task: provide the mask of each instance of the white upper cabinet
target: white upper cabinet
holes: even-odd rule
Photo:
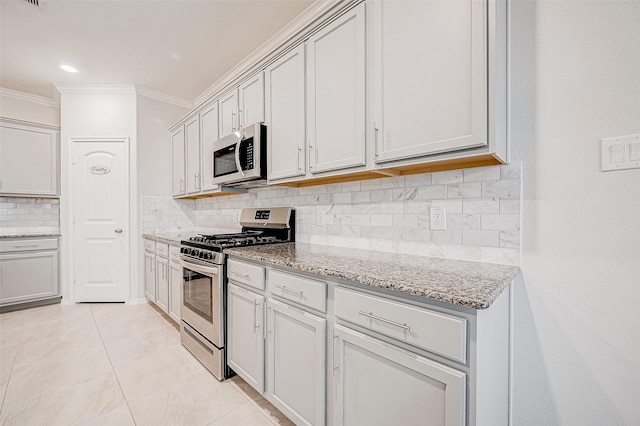
[[[193,194],[199,192],[201,188],[200,159],[200,120],[199,115],[197,115],[185,123],[186,149],[186,194]]]
[[[252,123],[264,121],[264,83],[262,71],[244,81],[239,87],[232,90],[221,97],[218,102],[219,112],[219,137],[221,138],[232,133],[237,130]]]
[[[471,0],[447,1],[409,1],[373,0],[368,3],[372,37],[373,81],[373,133],[376,162],[380,163],[487,145],[487,54],[487,1]]]
[[[172,194],[175,196],[185,195],[185,137],[184,126],[177,127],[171,135],[172,157]]]
[[[58,154],[59,150],[58,137],[58,131],[50,126],[43,126],[17,122],[3,119],[0,123],[0,194],[11,194],[33,196],[56,196],[58,192]]]
[[[218,102],[216,102],[206,107],[200,113],[200,130],[201,152],[201,157],[202,191],[217,190],[219,185],[213,183],[213,143],[218,140],[219,134]]]
[[[219,116],[219,137],[223,137],[232,133],[239,128],[237,112],[238,108],[238,93],[237,89],[233,89],[218,100]]]
[[[305,175],[306,168],[305,155],[305,52],[304,45],[301,45],[265,69],[265,122],[267,129],[268,153],[268,180],[274,180],[288,178]]]
[[[365,113],[365,4],[360,4],[314,35],[307,42],[307,137],[310,161],[309,168],[312,173],[316,173],[365,165],[366,140]]]
[[[258,73],[240,85],[238,90],[239,96],[239,109],[238,114],[240,121],[239,127],[244,127],[252,124],[256,122],[264,122],[264,81],[263,72]]]

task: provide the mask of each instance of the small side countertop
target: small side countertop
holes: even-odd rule
[[[9,239],[30,238],[42,238],[59,237],[62,235],[60,234],[54,233],[56,234],[46,233],[42,233],[38,234],[26,234],[4,235],[0,235],[0,239]]]
[[[520,268],[516,266],[456,260],[392,253],[301,243],[283,243],[224,249],[225,253],[234,257],[287,267],[303,272],[316,274],[325,277],[342,279],[359,284],[393,291],[475,309],[486,309],[494,302],[520,272]]]
[[[185,240],[196,235],[196,231],[191,231],[189,232],[163,233],[158,233],[150,234],[144,233],[142,234],[143,238],[151,239],[155,241],[172,245],[179,245],[181,240]]]

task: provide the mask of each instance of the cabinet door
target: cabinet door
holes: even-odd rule
[[[155,304],[159,307],[166,313],[168,313],[169,297],[169,281],[168,260],[160,257],[156,257],[156,293]]]
[[[240,127],[247,126],[257,122],[264,122],[264,82],[263,73],[259,72],[241,85],[238,90],[239,94],[239,109]]]
[[[183,268],[179,263],[173,262],[169,262],[169,267],[170,271],[169,276],[169,316],[179,323],[181,318],[180,314],[183,277]]]
[[[145,259],[145,295],[150,301],[155,302],[156,296],[156,255],[145,251],[144,255]]]
[[[405,426],[424,425],[427,418],[429,425],[464,426],[466,408],[465,399],[466,377],[464,373],[401,349],[336,324],[334,328],[334,380],[336,404],[336,425],[365,425],[372,426],[401,425]]]
[[[213,148],[214,142],[218,140],[219,136],[218,102],[215,102],[200,113],[200,125],[201,155],[202,191],[207,191],[219,189],[219,185],[212,183],[213,179]]]
[[[303,311],[270,298],[267,310],[267,342],[268,346],[267,373],[267,397],[277,408],[298,425],[325,425],[326,329],[326,320],[315,315]]]
[[[219,99],[218,103],[219,113],[219,134],[220,138],[229,135],[239,128],[238,123],[238,92],[236,88]]]
[[[17,303],[43,299],[59,295],[58,254],[57,252],[37,252],[0,255],[0,306],[9,305]]]
[[[0,128],[0,193],[7,194],[42,195],[50,196],[58,194],[58,131],[35,127],[22,126],[3,122]]]
[[[172,155],[172,194],[175,196],[185,195],[185,137],[184,128],[183,126],[173,131],[175,132],[171,135]]]
[[[308,126],[307,135],[310,152],[310,171],[314,173],[365,165],[365,20],[364,15],[365,5],[361,4],[310,38],[307,44],[307,89],[308,99],[307,120]]]
[[[186,152],[186,193],[191,194],[199,192],[201,187],[200,176],[200,129],[199,116],[196,116],[185,124]]]
[[[373,38],[374,130],[377,163],[485,145],[487,141],[486,122],[487,88],[486,1],[471,0],[449,1],[413,1],[375,0],[369,4]]]
[[[265,71],[265,121],[267,129],[268,170],[268,180],[274,180],[304,175],[306,170],[305,153],[305,62],[304,45],[301,45],[268,67]]]
[[[264,339],[263,330],[265,297],[235,285],[230,282],[228,286],[227,315],[227,358],[229,366],[248,383],[260,393],[264,392]]]

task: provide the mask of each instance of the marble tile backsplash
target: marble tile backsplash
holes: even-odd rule
[[[140,208],[141,216],[141,233],[156,233],[187,232],[196,230],[196,200],[178,200],[168,197],[160,197],[142,196]]]
[[[234,196],[197,199],[195,203],[197,232],[206,232],[221,229],[237,230],[240,210],[245,207],[292,206],[297,210],[297,240],[301,242],[430,256],[515,265],[519,264],[521,184],[521,165],[516,164],[457,170],[300,188],[272,187],[251,190],[246,194]],[[447,230],[430,230],[429,208],[435,206],[446,207]],[[185,204],[193,201],[177,201]]]
[[[297,212],[297,241],[308,243],[477,261],[518,265],[520,240],[521,167],[519,163],[502,166],[495,166],[403,176],[299,188],[276,186],[250,190],[247,194],[191,200],[174,200],[168,197],[141,197],[142,232],[165,232],[194,231],[202,233],[236,232],[240,227],[238,220],[241,209],[247,207],[293,206]],[[436,206],[445,207],[447,217],[447,230],[430,230],[429,208]]]
[[[6,197],[0,197],[0,235],[33,234],[60,234],[60,199],[38,198]]]

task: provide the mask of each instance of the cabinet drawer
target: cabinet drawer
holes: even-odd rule
[[[144,249],[148,251],[155,252],[156,248],[156,242],[152,240],[145,238],[144,241]]]
[[[326,312],[326,283],[313,280],[277,271],[269,270],[268,275],[269,293],[284,299],[293,301],[300,304],[322,312]]]
[[[169,245],[169,260],[175,262],[179,262],[180,254],[180,248],[179,246]]]
[[[466,337],[467,321],[463,318],[428,310],[341,288],[335,288],[335,316],[341,319],[409,344],[419,347],[462,363],[466,362]]]
[[[166,257],[168,257],[169,251],[169,245],[165,243],[156,242],[156,253],[159,255]]]
[[[48,250],[56,250],[58,247],[58,238],[47,238],[45,239],[24,239],[4,240],[0,241],[0,252],[18,252],[25,251]]]
[[[227,276],[229,280],[247,285],[261,290],[265,290],[265,277],[264,268],[260,266],[254,265],[231,259],[228,262]]]

